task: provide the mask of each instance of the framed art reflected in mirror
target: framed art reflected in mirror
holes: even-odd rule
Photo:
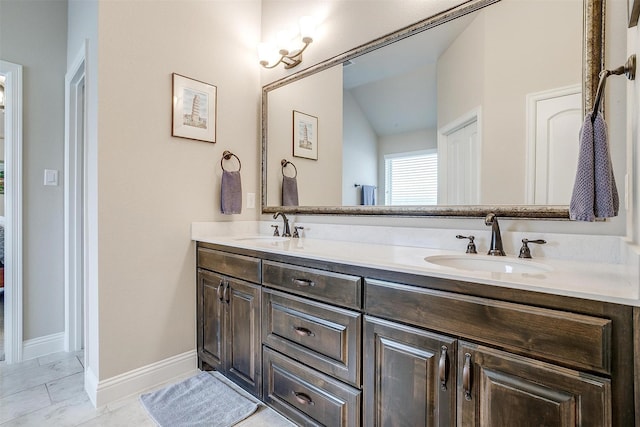
[[[318,160],[318,118],[298,111],[293,110],[293,156],[314,160]]]

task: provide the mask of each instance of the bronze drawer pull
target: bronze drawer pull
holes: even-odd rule
[[[301,336],[305,336],[309,337],[314,336],[316,335],[310,330],[306,328],[302,327],[298,327],[294,326],[293,328],[296,333],[297,334]]]
[[[295,278],[291,280],[294,284],[300,287],[311,287],[315,286],[315,284],[312,280],[306,279],[297,279]]]
[[[219,285],[217,289],[217,296],[220,301],[223,301],[223,294],[224,280],[221,280]]]
[[[471,366],[471,353],[465,353],[465,360],[463,370],[463,388],[464,392],[465,400],[469,401],[472,399],[471,390],[472,377]]]
[[[446,346],[441,346],[441,354],[439,362],[439,372],[440,386],[442,391],[446,391],[447,387],[446,385],[447,381],[448,374],[447,369],[448,362],[447,351],[448,350]]]
[[[314,403],[310,396],[304,393],[300,392],[292,391],[292,393],[300,404],[313,405],[314,405]]]

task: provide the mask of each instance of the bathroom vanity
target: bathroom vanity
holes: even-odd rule
[[[525,286],[525,281],[554,281],[553,273],[526,273],[514,275],[513,287],[503,280],[507,275],[459,273],[449,269],[394,266],[394,260],[433,254],[434,250],[318,240],[270,238],[266,236],[197,239],[198,360],[201,369],[216,369],[290,419],[301,425],[356,426],[399,425],[483,425],[634,426],[634,363],[639,349],[634,347],[634,315],[638,324],[637,308],[605,298],[582,298]],[[341,259],[349,250],[357,256]],[[366,263],[367,253],[376,254]]]

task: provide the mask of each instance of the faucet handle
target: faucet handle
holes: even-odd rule
[[[300,236],[298,230],[304,230],[304,227],[300,226],[294,226],[294,232],[292,237],[295,238],[299,238]]]
[[[272,228],[274,228],[273,236],[279,236],[279,232],[278,225],[271,225]]]
[[[541,239],[533,240],[529,240],[525,238],[521,240],[523,245],[520,250],[519,257],[520,258],[524,258],[528,259],[532,258],[530,251],[530,248],[528,247],[528,243],[543,244],[547,243],[545,240]]]
[[[469,239],[469,242],[467,246],[466,253],[474,254],[478,254],[477,253],[476,247],[474,242],[475,236],[471,235],[467,236],[460,235],[456,235],[457,240],[458,239]]]

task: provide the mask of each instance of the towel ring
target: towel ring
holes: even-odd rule
[[[282,175],[285,176],[286,176],[284,172],[287,165],[292,165],[295,171],[295,175],[291,178],[297,178],[297,169],[295,165],[291,162],[285,159],[282,159],[281,161],[282,171]]]
[[[222,158],[220,162],[222,170],[226,171],[223,165],[223,161],[225,160],[229,160],[232,158],[230,157],[235,157],[239,164],[239,166],[238,173],[241,169],[241,162],[238,156],[231,152],[227,150],[225,150],[222,155]]]

